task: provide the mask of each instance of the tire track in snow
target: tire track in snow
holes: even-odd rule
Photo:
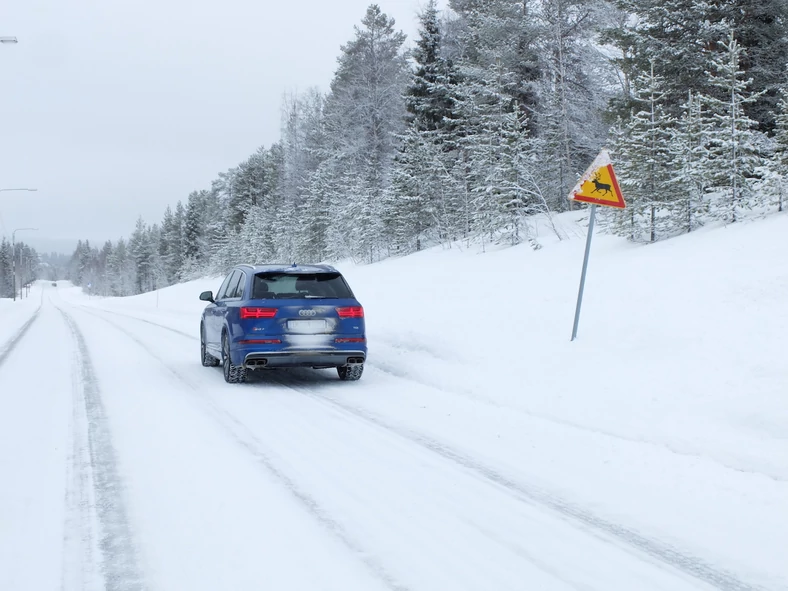
[[[292,389],[321,404],[334,408],[351,417],[373,425],[432,452],[501,488],[523,501],[549,509],[567,520],[583,526],[588,531],[605,534],[607,538],[623,542],[623,546],[635,549],[660,562],[671,566],[693,577],[724,591],[763,591],[762,587],[750,584],[694,555],[684,552],[662,541],[645,536],[630,528],[607,520],[576,504],[570,502],[548,490],[514,481],[496,470],[426,435],[392,424],[369,412],[317,394],[314,390],[277,381],[280,385]]]
[[[199,341],[199,337],[195,335],[161,324],[141,318],[127,314],[95,307],[82,305],[78,308],[97,317],[102,317],[94,312],[102,312],[117,316],[131,319],[160,328],[190,339]]]
[[[86,429],[87,466],[75,466],[71,481],[80,489],[72,492],[72,508],[75,501],[79,506],[79,527],[88,529],[81,532],[82,557],[94,556],[93,545],[98,549],[100,566],[101,589],[108,591],[143,591],[147,588],[137,561],[137,551],[129,523],[123,492],[123,482],[118,470],[118,464],[108,420],[93,367],[84,338],[73,318],[62,309],[58,308],[71,333],[75,344],[75,402],[83,406],[75,410],[76,418],[75,430],[81,422],[83,409]],[[78,440],[74,442],[75,461],[79,463],[85,449]],[[91,571],[91,565],[83,565],[81,585],[85,585]],[[95,510],[87,512],[81,504],[92,498]],[[73,540],[66,541],[66,551],[74,552]],[[97,527],[95,543],[91,538],[93,534],[91,522],[96,522]]]
[[[101,576],[98,570],[100,552],[96,544],[96,535],[98,525],[94,508],[93,485],[89,450],[87,418],[85,414],[85,402],[81,384],[81,365],[78,351],[75,346],[72,355],[72,412],[69,435],[71,443],[67,466],[65,505],[66,511],[63,544],[63,560],[61,576],[61,591],[100,589],[102,585]]]
[[[40,304],[33,314],[7,342],[0,346],[0,367],[6,359],[18,344],[38,317],[42,306]]]
[[[302,488],[279,467],[265,450],[265,446],[249,429],[229,413],[214,403],[199,385],[194,384],[189,378],[176,370],[150,351],[150,347],[127,330],[112,321],[83,308],[82,311],[109,324],[125,335],[163,366],[179,380],[187,385],[199,395],[207,413],[219,424],[231,439],[253,457],[257,464],[261,466],[281,484],[299,503],[310,515],[349,550],[366,566],[370,573],[392,591],[409,591],[408,587],[398,581],[378,559],[367,552],[359,543],[354,540],[341,524],[329,514],[311,494]],[[181,331],[173,331],[183,335]]]
[[[296,386],[279,379],[273,378],[277,384],[299,393],[319,404],[330,407],[356,420],[362,421],[393,434],[431,452],[498,487],[524,502],[543,507],[580,526],[609,540],[616,541],[623,547],[638,551],[656,561],[667,565],[723,591],[762,591],[763,587],[747,583],[735,575],[708,562],[658,539],[651,538],[623,525],[607,520],[576,504],[570,502],[550,491],[511,479],[500,472],[424,434],[393,424],[370,412],[318,394],[311,388]],[[171,331],[191,339],[200,340],[192,335],[149,321],[123,314],[119,315]],[[116,327],[142,346],[147,347],[141,341],[113,322],[96,314],[92,314]],[[193,388],[198,388],[185,377],[167,368]],[[217,412],[228,413],[217,408]],[[231,415],[230,420],[237,422]]]

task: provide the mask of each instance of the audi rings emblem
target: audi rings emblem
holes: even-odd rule
[[[316,311],[314,310],[307,309],[303,309],[299,311],[299,316],[306,317],[311,317],[316,316]]]

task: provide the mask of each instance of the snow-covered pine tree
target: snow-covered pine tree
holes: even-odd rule
[[[527,216],[543,211],[545,205],[541,191],[536,181],[536,168],[539,162],[537,156],[544,145],[532,136],[526,116],[518,109],[513,109],[504,114],[501,129],[501,150],[497,164],[500,192],[495,222],[499,229],[498,240],[514,245],[531,238],[527,223]]]
[[[419,16],[419,37],[411,54],[415,67],[405,91],[405,105],[408,113],[407,120],[418,132],[432,132],[442,130],[450,130],[456,125],[454,108],[455,102],[453,88],[459,80],[459,74],[452,61],[444,57],[438,11],[435,0],[430,0]]]
[[[277,198],[281,200],[280,213],[277,217],[283,230],[276,234],[277,250],[284,254],[282,260],[306,261],[322,259],[325,249],[324,242],[325,226],[330,222],[327,218],[327,196],[322,193],[323,186],[322,177],[328,170],[322,165],[329,157],[326,146],[327,141],[323,111],[325,99],[317,89],[313,88],[299,96],[286,97],[282,120],[282,161]]]
[[[108,264],[113,251],[113,245],[111,241],[107,240],[98,255],[97,268],[97,277],[98,293],[106,297],[111,295],[110,288],[110,282],[108,270]]]
[[[743,105],[746,115],[758,123],[756,130],[771,134],[774,130],[776,114],[779,110],[780,91],[788,82],[788,5],[785,0],[727,0],[723,2],[711,2],[707,4],[719,12],[718,20],[735,33],[736,40],[741,47],[740,65],[744,78],[752,78],[749,88],[754,100]]]
[[[701,98],[705,105],[704,114],[707,119],[709,130],[707,137],[707,157],[702,163],[704,176],[709,179],[708,191],[715,195],[710,209],[712,217],[728,222],[735,222],[738,218],[740,208],[751,208],[753,196],[750,180],[758,167],[765,163],[758,150],[764,139],[754,129],[757,123],[746,114],[745,106],[756,102],[761,93],[754,93],[748,89],[752,79],[744,79],[745,74],[741,67],[742,48],[731,31],[727,39],[713,55],[711,61],[712,67],[708,73],[709,84],[716,91],[713,96],[705,95]]]
[[[162,267],[162,271],[165,283],[169,285],[177,281],[178,273],[182,263],[181,242],[181,229],[175,218],[175,215],[168,205],[163,217],[158,245],[158,255],[161,261]]]
[[[602,119],[614,85],[614,71],[609,62],[592,43],[596,36],[598,9],[597,0],[541,0],[539,9],[540,19],[543,24],[539,49],[542,76],[539,89],[539,109],[535,116],[538,137],[543,141],[542,157],[539,166],[539,184],[548,197],[551,208],[559,210],[567,209],[569,202],[566,197],[587,163],[597,154],[607,135],[609,125]]]
[[[301,230],[296,250],[302,260],[313,261],[321,261],[326,259],[327,251],[327,233],[331,220],[329,211],[331,200],[334,190],[331,183],[332,175],[332,168],[329,160],[320,163],[317,168],[309,173],[304,190],[304,197],[302,205],[297,214],[300,220]]]
[[[308,172],[306,168],[306,152],[304,144],[302,114],[302,102],[296,94],[284,94],[281,116],[281,131],[282,167],[278,195],[282,202],[279,208],[278,216],[284,225],[290,227],[291,231],[278,234],[277,243],[281,252],[288,253],[286,260],[297,260],[296,247],[303,229],[298,222],[297,211],[303,202],[302,190]]]
[[[153,271],[155,246],[151,241],[150,233],[143,220],[140,216],[137,221],[134,231],[129,240],[129,249],[130,257],[134,264],[136,283],[134,287],[134,293],[139,294],[153,289],[155,284]]]
[[[8,298],[13,297],[12,257],[12,251],[11,244],[3,237],[0,243],[0,298]]]
[[[136,265],[130,254],[125,240],[121,238],[116,243],[107,261],[109,278],[110,289],[113,296],[124,296],[133,295],[137,284],[136,271]]]
[[[506,126],[511,123],[511,116],[519,110],[515,100],[504,92],[510,73],[505,70],[502,61],[498,61],[494,68],[465,78],[463,86],[467,88],[467,99],[462,102],[465,109],[470,108],[470,112],[466,111],[466,134],[461,143],[470,156],[470,178],[473,214],[472,230],[475,237],[481,238],[482,243],[499,240],[498,232],[508,225],[509,216],[504,213],[513,198],[506,181],[515,174],[512,168],[512,161],[507,152],[511,129]]]
[[[180,271],[183,265],[184,256],[183,249],[183,234],[185,218],[185,209],[181,201],[178,201],[172,219],[171,225],[164,235],[167,242],[168,257],[166,261],[167,276],[171,284],[180,280]]]
[[[463,76],[483,78],[482,72],[491,70],[503,70],[507,74],[502,80],[504,93],[513,98],[519,110],[529,118],[538,110],[540,70],[539,45],[541,40],[537,0],[450,0],[449,5],[459,15],[456,44],[459,55],[457,62]]]
[[[673,180],[674,163],[671,148],[672,139],[675,132],[675,120],[666,113],[663,107],[665,98],[664,81],[655,71],[652,65],[647,72],[637,77],[634,83],[633,103],[635,107],[629,120],[624,122],[612,150],[616,163],[620,185],[627,202],[627,210],[613,212],[613,231],[632,240],[654,242],[661,236],[669,235],[677,231],[672,226],[670,212],[677,198]]]
[[[184,279],[191,279],[201,272],[201,268],[205,261],[204,248],[206,231],[204,217],[208,195],[206,191],[194,191],[189,195],[185,211],[183,230],[183,253],[184,261],[179,275]]]
[[[393,177],[386,198],[385,234],[393,247],[394,252],[403,253],[422,249],[425,243],[439,238],[437,227],[447,225],[439,213],[450,209],[444,201],[446,180],[457,158],[454,136],[457,126],[455,97],[459,75],[451,61],[444,57],[439,19],[435,1],[431,0],[419,16],[419,36],[412,54],[415,67],[405,93],[408,128],[401,137],[401,147],[394,160]]]
[[[440,186],[441,170],[437,176],[433,163],[440,152],[440,147],[435,145],[428,133],[420,133],[412,124],[403,136],[401,151],[395,158],[391,183],[386,194],[385,207],[384,231],[392,251],[397,254],[404,254],[421,250],[431,237],[431,233],[437,225],[437,216],[436,205],[441,195]]]
[[[332,223],[328,249],[342,248],[344,254],[367,260],[376,260],[384,246],[382,240],[383,201],[397,147],[396,137],[403,129],[405,111],[403,93],[407,80],[407,66],[402,48],[406,36],[394,28],[394,20],[383,13],[378,5],[371,4],[360,26],[355,29],[355,38],[342,47],[339,63],[325,107],[328,150],[334,155],[332,181],[337,190],[331,205]]]
[[[676,197],[672,214],[677,227],[688,233],[701,226],[708,212],[708,202],[705,197],[708,180],[704,175],[703,162],[708,158],[706,137],[709,119],[703,116],[703,104],[699,97],[689,90],[670,147],[674,164],[673,185]]]
[[[105,270],[108,295],[112,297],[117,297],[122,295],[120,287],[120,264],[118,258],[118,245],[114,244],[107,255],[106,266]],[[118,242],[122,242],[121,238]]]
[[[328,217],[329,196],[326,192],[332,171],[328,163],[333,162],[333,156],[328,146],[329,140],[326,129],[324,113],[325,98],[317,89],[313,88],[299,96],[286,97],[282,125],[282,171],[278,193],[282,201],[280,219],[283,230],[277,234],[278,250],[283,253],[284,260],[322,260],[325,254],[325,230],[330,221]]]
[[[152,253],[150,266],[151,270],[151,282],[149,290],[160,289],[171,284],[167,276],[165,259],[160,256],[158,247],[161,243],[161,229],[157,223],[147,227],[147,238],[151,246]]]
[[[774,155],[770,164],[770,168],[775,176],[777,185],[776,192],[779,212],[783,211],[786,198],[785,195],[785,184],[788,179],[788,91],[784,87],[781,92],[781,97],[778,104],[778,110],[775,119],[775,124],[774,145],[775,143]]]
[[[614,43],[621,51],[621,57],[616,60],[624,74],[646,70],[651,59],[655,62],[656,72],[666,80],[666,103],[672,115],[679,117],[680,107],[688,90],[723,100],[706,74],[712,67],[709,60],[731,31],[735,32],[737,39],[744,52],[740,65],[744,77],[753,79],[750,89],[754,94],[755,100],[743,106],[745,113],[760,124],[761,131],[771,131],[777,98],[776,91],[786,80],[786,64],[788,60],[788,4],[783,0],[615,0],[615,5],[632,16],[624,26],[611,27],[606,33],[605,39]]]

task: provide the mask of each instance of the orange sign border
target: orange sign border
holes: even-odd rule
[[[617,201],[615,202],[603,200],[596,197],[587,196],[580,193],[574,193],[572,200],[586,203],[617,208],[621,209],[625,209],[626,205],[615,174],[613,170],[612,164],[607,164],[606,167],[608,170],[610,176]]]

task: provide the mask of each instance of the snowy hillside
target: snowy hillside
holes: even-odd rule
[[[366,310],[370,355],[365,376],[357,384],[340,383],[332,371],[266,372],[246,386],[224,385],[219,371],[198,365],[199,292],[217,288],[222,278],[205,279],[130,298],[89,298],[76,288],[44,284],[41,316],[0,371],[3,388],[29,383],[35,354],[55,337],[68,345],[50,364],[47,380],[34,380],[30,387],[35,397],[71,396],[70,358],[90,359],[76,382],[86,400],[102,398],[97,431],[86,430],[89,445],[109,444],[112,471],[87,486],[73,478],[66,489],[100,506],[117,487],[122,511],[87,514],[42,492],[32,501],[10,486],[0,490],[0,516],[9,517],[39,501],[47,508],[39,524],[50,554],[35,553],[39,586],[25,585],[34,539],[24,537],[0,550],[0,588],[50,588],[61,576],[58,549],[64,531],[91,530],[91,518],[125,543],[116,557],[93,547],[94,569],[75,573],[76,541],[65,544],[65,581],[115,574],[146,581],[155,589],[252,589],[267,581],[275,589],[564,590],[788,589],[788,401],[786,216],[702,231],[650,246],[637,246],[603,234],[594,239],[578,342],[569,342],[583,248],[583,212],[561,215],[566,241],[543,234],[539,252],[523,246],[483,254],[459,248],[433,250],[369,266],[339,265]],[[17,426],[20,417],[35,418],[42,403],[6,396],[0,404],[0,466],[11,482],[57,487],[58,470],[85,451],[52,453],[35,433]],[[84,416],[67,425],[50,409],[45,440],[80,430]],[[41,466],[35,470],[17,460],[20,449]],[[26,526],[23,518],[7,520],[12,534]],[[30,368],[19,367],[26,346]]]

